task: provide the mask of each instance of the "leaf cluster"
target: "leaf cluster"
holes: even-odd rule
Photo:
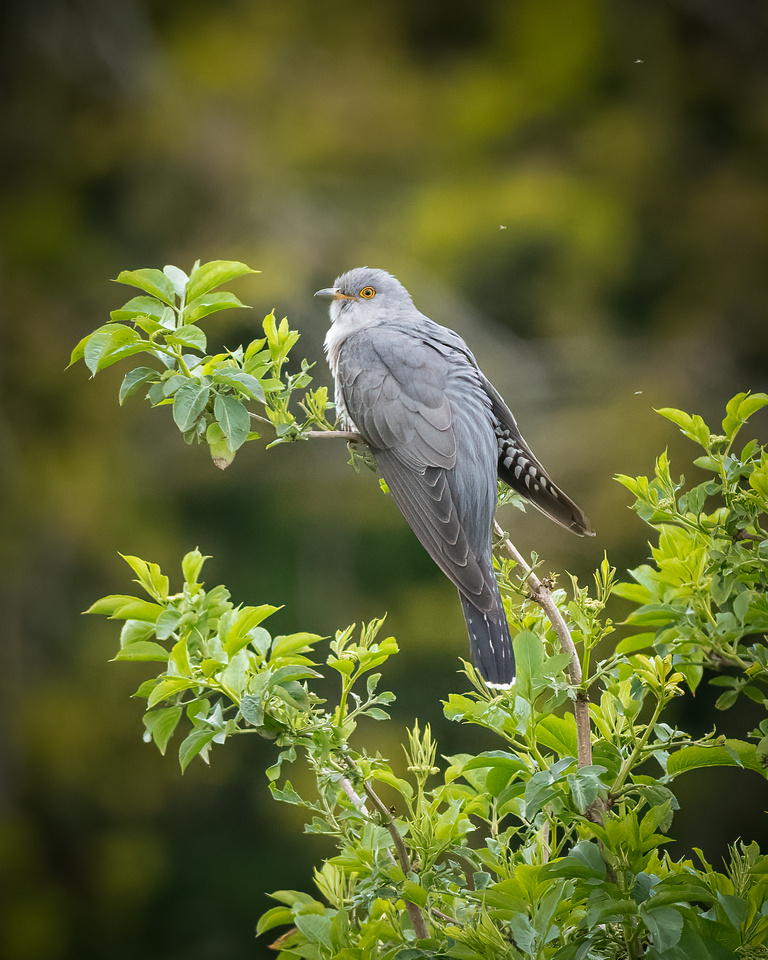
[[[72,351],[70,365],[82,358],[92,375],[124,359],[144,354],[156,364],[136,366],[124,376],[119,393],[120,404],[141,390],[153,406],[172,405],[174,421],[187,443],[207,442],[214,463],[224,470],[244,443],[261,437],[251,426],[254,420],[267,425],[278,443],[300,438],[313,426],[331,430],[325,411],[331,406],[325,388],[309,391],[311,364],[302,359],[299,370],[290,375],[283,370],[300,333],[290,328],[286,318],[278,323],[272,311],[262,322],[264,337],[235,348],[208,355],[208,339],[201,322],[222,310],[246,307],[233,293],[216,289],[241,276],[258,272],[238,261],[217,260],[202,264],[197,261],[189,275],[172,264],[161,270],[149,268],[121,272],[115,280],[143,291],[109,315],[111,320],[83,338]],[[300,424],[288,406],[295,390],[306,391],[300,402],[305,418]],[[255,404],[259,413],[249,410]]]

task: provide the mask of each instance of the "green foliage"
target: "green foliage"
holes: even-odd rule
[[[394,637],[381,638],[382,619],[338,632],[329,642],[309,632],[273,637],[264,625],[275,606],[235,606],[223,585],[207,589],[200,579],[205,558],[197,549],[183,557],[181,591],[171,594],[170,580],[155,564],[125,556],[145,596],[114,595],[98,600],[89,610],[123,622],[116,660],[156,665],[135,694],[146,700],[145,735],[163,754],[175,736],[182,770],[233,735],[255,733],[274,742],[278,754],[266,773],[273,798],[304,811],[307,831],[332,838],[336,851],[314,873],[317,894],[282,890],[257,925],[259,935],[287,926],[274,945],[281,960],[415,960],[419,958],[575,960],[646,957],[652,960],[765,956],[768,939],[768,860],[754,843],[735,842],[724,870],[715,870],[703,857],[674,859],[665,848],[677,804],[675,781],[690,770],[737,766],[745,777],[767,779],[768,717],[742,739],[710,734],[697,738],[669,722],[668,706],[704,678],[724,689],[717,706],[726,710],[742,695],[768,708],[767,589],[768,565],[768,456],[755,440],[735,451],[736,436],[751,414],[768,404],[768,396],[740,394],[727,405],[722,435],[713,435],[701,418],[671,408],[659,411],[705,451],[694,463],[706,476],[693,487],[673,478],[666,452],[657,459],[655,477],[618,478],[635,496],[634,508],[658,537],[650,560],[621,582],[605,557],[588,588],[571,576],[569,588],[542,587],[567,619],[565,627],[530,586],[527,573],[499,552],[496,569],[514,636],[518,675],[511,691],[490,690],[467,663],[468,690],[450,693],[443,707],[448,720],[490,730],[498,743],[490,750],[441,758],[430,728],[415,721],[407,736],[402,763],[368,751],[361,721],[386,721],[394,694],[380,690],[381,668],[398,649]],[[240,351],[195,359],[185,350],[206,350],[197,319],[238,302],[210,290],[248,268],[216,261],[194,269],[189,279],[176,268],[119,275],[145,291],[76,349],[93,372],[141,349],[162,360],[166,371],[137,367],[124,380],[121,398],[148,384],[152,403],[172,403],[178,427],[232,453],[249,436],[246,401],[260,402],[280,441],[303,435],[313,421],[327,430],[325,391],[304,396],[305,424],[298,425],[288,407],[292,390],[309,384],[305,362],[296,378],[282,376],[298,334],[271,315],[264,321],[265,338]],[[617,628],[606,612],[614,596],[630,604],[618,643],[609,643]],[[293,763],[302,765],[301,793],[286,775]]]
[[[673,409],[659,410],[704,451],[693,461],[706,478],[686,487],[684,478],[673,479],[666,452],[657,459],[654,478],[622,476],[618,478],[636,498],[634,508],[640,516],[659,531],[658,544],[652,548],[652,564],[645,564],[629,572],[635,582],[617,585],[616,592],[634,604],[626,621],[633,629],[618,646],[624,652],[652,645],[683,673],[690,688],[695,690],[707,669],[716,673],[708,682],[723,689],[716,706],[728,710],[742,694],[767,707],[766,688],[768,609],[766,594],[768,563],[768,534],[764,525],[768,506],[768,454],[754,439],[736,451],[737,434],[750,415],[768,404],[768,395],[739,394],[728,403],[721,434],[714,435],[701,418]],[[762,734],[758,752],[761,763],[768,755],[768,725]]]
[[[251,429],[252,419],[266,424],[275,434],[275,443],[298,439],[314,426],[327,430],[332,428],[325,415],[330,405],[326,388],[306,392],[301,402],[307,420],[300,424],[288,407],[294,391],[309,387],[311,364],[302,359],[298,372],[288,375],[282,371],[300,334],[290,329],[286,318],[277,323],[272,312],[262,322],[265,336],[246,346],[209,355],[207,336],[199,323],[218,311],[246,306],[232,293],[215,289],[233,279],[258,272],[237,261],[212,261],[201,265],[197,260],[189,276],[179,268],[168,264],[163,270],[145,269],[121,272],[116,281],[144,291],[110,314],[110,321],[81,340],[71,353],[70,365],[82,358],[92,375],[124,359],[145,353],[160,366],[136,366],[125,375],[119,391],[119,403],[143,389],[152,406],[172,405],[174,421],[188,443],[207,442],[215,465],[225,470],[245,441],[259,438],[259,433]],[[250,404],[256,404],[262,413],[249,411]]]

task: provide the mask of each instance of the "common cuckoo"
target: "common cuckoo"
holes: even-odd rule
[[[472,660],[489,686],[508,687],[514,678],[514,659],[510,634],[492,564],[491,532],[497,503],[497,476],[558,524],[580,535],[594,535],[586,515],[551,479],[520,434],[514,417],[501,396],[481,371],[463,338],[420,313],[403,285],[385,270],[357,267],[339,277],[331,287],[317,291],[316,296],[330,299],[330,325],[324,347],[335,382],[336,411],[344,428],[359,433],[368,446],[397,506],[428,553],[458,590],[468,630]]]

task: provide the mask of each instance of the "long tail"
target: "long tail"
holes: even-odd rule
[[[511,686],[515,675],[515,666],[512,642],[509,629],[500,599],[498,604],[499,618],[494,618],[492,614],[481,611],[459,593],[468,630],[471,658],[488,686],[507,688]]]

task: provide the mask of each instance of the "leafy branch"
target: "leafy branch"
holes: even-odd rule
[[[265,336],[247,345],[208,355],[208,338],[200,323],[221,310],[246,307],[233,293],[216,289],[229,281],[258,272],[238,261],[213,261],[203,264],[197,261],[189,275],[176,266],[166,266],[163,271],[151,268],[121,272],[115,281],[141,289],[141,293],[110,314],[110,321],[83,338],[72,351],[70,365],[82,359],[93,375],[124,359],[145,353],[156,365],[135,367],[124,376],[119,393],[119,404],[142,389],[152,406],[172,405],[174,421],[187,443],[207,442],[214,464],[225,470],[245,441],[259,439],[261,434],[251,428],[251,420],[268,425],[276,443],[322,435],[333,430],[325,415],[330,406],[326,388],[309,391],[311,363],[303,359],[295,373],[285,373],[290,353],[300,336],[284,319],[278,323],[272,311],[261,323]],[[300,404],[305,419],[299,422],[290,407],[294,391],[303,391]],[[260,412],[248,409],[255,403]]]
[[[719,435],[699,417],[668,408],[659,412],[704,450],[693,462],[707,477],[692,487],[673,477],[666,452],[657,459],[654,477],[618,478],[635,496],[634,508],[652,531],[651,557],[621,582],[605,557],[588,588],[571,576],[569,591],[537,573],[497,526],[502,550],[494,559],[514,637],[518,675],[512,691],[488,690],[469,663],[463,666],[469,690],[450,694],[443,707],[448,720],[482,727],[498,740],[495,749],[440,758],[430,728],[413,723],[405,750],[405,768],[366,749],[359,722],[386,720],[395,695],[379,688],[382,667],[398,650],[394,637],[381,638],[382,620],[338,631],[330,642],[308,631],[274,637],[266,627],[275,605],[236,606],[224,585],[207,589],[200,576],[206,559],[197,549],[184,556],[178,593],[156,564],[126,556],[144,596],[114,595],[98,600],[89,611],[122,622],[117,660],[155,666],[135,694],[146,701],[144,737],[164,753],[175,736],[182,770],[238,734],[256,734],[275,743],[276,759],[266,772],[273,798],[304,810],[307,831],[330,836],[337,850],[314,874],[318,895],[282,890],[259,922],[258,933],[288,927],[274,945],[280,960],[488,960],[648,957],[653,960],[763,955],[768,937],[768,860],[755,843],[735,842],[722,872],[703,860],[673,859],[664,848],[676,809],[675,780],[691,770],[730,766],[766,780],[768,719],[742,740],[711,733],[698,739],[669,722],[668,705],[704,679],[723,689],[717,707],[725,711],[744,695],[768,711],[768,533],[768,453],[753,439],[738,452],[735,439],[749,417],[768,404],[768,396],[740,394],[729,402]],[[189,442],[208,442],[217,465],[226,467],[241,444],[257,437],[250,423],[267,424],[276,442],[317,437],[360,439],[327,421],[328,393],[308,390],[310,363],[289,360],[299,334],[270,314],[263,323],[264,339],[210,356],[199,320],[242,303],[217,287],[252,270],[242,264],[217,260],[184,274],[176,267],[119,274],[118,280],[143,290],[74,349],[93,373],[144,351],[156,366],[133,368],[122,381],[120,401],[143,388],[153,406],[172,405],[174,419]],[[302,797],[285,774],[292,764],[303,764],[312,777]],[[615,625],[606,612],[614,595],[628,605],[624,622]],[[319,693],[321,678],[334,679],[336,694],[328,700]],[[291,408],[295,391],[303,420]]]

